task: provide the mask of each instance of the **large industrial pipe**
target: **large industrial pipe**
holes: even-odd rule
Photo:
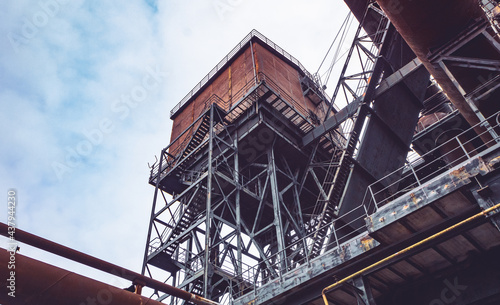
[[[442,88],[452,102],[471,126],[477,125],[480,121],[476,114],[442,68],[435,66],[429,61],[428,57],[432,50],[445,44],[461,33],[474,19],[486,17],[477,0],[442,0],[438,1],[432,0],[377,0],[377,2],[384,11],[392,23],[404,39]],[[488,134],[484,134],[483,140],[489,140]]]
[[[0,247],[0,260],[3,264],[0,268],[0,275],[3,284],[0,290],[0,304],[19,305],[42,305],[69,304],[82,305],[93,304],[110,305],[114,304],[127,305],[157,305],[164,304],[145,297],[80,275],[33,259],[20,254],[14,254]],[[6,264],[13,259],[14,264]],[[15,268],[10,268],[7,266],[15,266]]]
[[[145,276],[127,269],[75,250],[40,237],[16,228],[15,231],[15,240],[38,248],[97,269],[120,277],[129,280],[135,284],[148,287],[161,292],[201,305],[217,305],[218,303],[212,301],[164,283]],[[10,238],[8,231],[8,227],[5,223],[0,223],[0,234]]]

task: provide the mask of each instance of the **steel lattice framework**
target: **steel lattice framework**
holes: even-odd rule
[[[387,52],[389,44],[382,46],[391,24],[374,4],[368,7],[366,14],[375,14],[377,23],[372,33],[366,33],[360,24],[335,94],[342,88],[347,107],[339,112],[332,108],[320,122],[334,122],[328,129],[309,138],[317,126],[310,117],[303,116],[299,105],[269,77],[261,73],[245,86],[247,93],[227,112],[217,105],[224,105],[225,101],[214,95],[207,100],[204,113],[161,153],[161,157],[152,169],[150,183],[156,186],[155,191],[151,225],[143,272],[155,278],[162,278],[179,287],[215,300],[224,301],[238,297],[276,279],[282,278],[286,273],[333,248],[340,248],[342,243],[361,234],[356,228],[366,214],[364,207],[359,206],[339,216],[340,201],[353,167],[363,128],[370,113],[371,102],[376,94],[375,87],[380,84],[386,67],[380,59],[382,52]],[[359,73],[349,74],[348,65],[361,69]],[[387,91],[395,84],[386,84]]]
[[[156,187],[143,269],[143,273],[221,303],[242,304],[266,301],[315,277],[325,276],[325,272],[378,246],[378,242],[368,235],[365,218],[378,210],[375,196],[394,196],[409,179],[402,174],[429,82],[429,74],[376,3],[370,1],[361,21],[331,102],[311,75],[305,72],[304,83],[314,83],[318,96],[330,105],[334,102],[346,105],[341,111],[331,106],[321,118],[310,115],[268,75],[259,72],[237,93],[232,96],[231,104],[214,94],[206,100],[202,114],[162,151],[159,159],[151,169],[150,183]],[[358,302],[373,303],[368,283],[361,276],[351,283]],[[441,66],[454,59],[443,51],[439,59]],[[159,299],[175,304],[182,301],[160,294]],[[243,42],[252,42],[252,35]],[[490,127],[493,138],[499,139]]]

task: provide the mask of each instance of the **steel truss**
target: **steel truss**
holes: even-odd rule
[[[182,135],[161,153],[161,158],[152,170],[150,182],[156,186],[147,251],[145,255],[144,272],[157,279],[162,273],[164,279],[179,287],[215,300],[224,301],[236,298],[253,289],[281,276],[305,261],[307,245],[304,238],[311,226],[310,210],[318,197],[317,185],[308,185],[305,177],[309,163],[323,167],[330,161],[329,150],[336,149],[336,141],[314,149],[314,153],[309,156],[299,148],[301,138],[314,127],[309,118],[303,116],[304,111],[267,76],[260,74],[258,84],[236,105],[227,113],[218,106],[222,102],[216,97],[212,97],[207,110],[186,131],[189,137]],[[327,176],[333,174],[311,169],[317,179],[325,180]],[[301,161],[294,163],[293,157]],[[169,298],[161,295],[160,300]]]
[[[486,20],[481,19],[467,28],[464,32],[459,35],[460,39],[454,39],[437,50],[435,50],[430,58],[433,64],[438,65],[446,74],[448,78],[452,81],[456,88],[462,95],[485,129],[487,130],[492,139],[498,139],[498,132],[491,127],[496,122],[486,120],[485,117],[491,114],[491,108],[495,108],[488,105],[481,106],[481,104],[494,103],[491,99],[499,93],[500,83],[500,44],[492,28],[491,23]],[[481,48],[481,52],[475,52],[473,57],[467,55],[470,48],[475,49]]]
[[[152,167],[150,183],[156,187],[143,267],[143,273],[189,291],[223,303],[231,303],[241,297],[265,292],[264,286],[283,281],[298,267],[310,265],[310,261],[334,249],[342,256],[350,241],[361,239],[366,232],[364,221],[367,212],[361,203],[339,214],[339,210],[347,188],[355,172],[370,177],[370,183],[377,180],[357,159],[363,134],[367,125],[371,121],[391,135],[395,132],[372,109],[374,99],[401,85],[404,78],[421,66],[414,61],[403,67],[392,68],[385,55],[389,53],[391,42],[384,43],[395,31],[375,4],[370,4],[366,12],[379,17],[375,32],[365,34],[361,29],[367,25],[362,22],[348,57],[360,59],[362,72],[348,76],[346,62],[335,97],[341,88],[348,102],[344,109],[327,113],[320,124],[266,75],[259,73],[246,87],[246,93],[229,109],[219,97],[213,95],[207,102],[205,112],[162,152],[159,161]],[[179,301],[163,295],[158,298],[174,304]],[[358,82],[356,89],[350,84],[353,80]]]
[[[349,182],[352,170],[356,162],[356,157],[364,129],[370,115],[376,118],[376,114],[370,111],[371,104],[376,96],[382,94],[381,90],[377,93],[376,88],[389,77],[383,78],[385,72],[391,72],[384,56],[388,51],[390,41],[384,44],[391,28],[391,24],[383,12],[374,1],[367,6],[363,21],[359,25],[338,82],[333,94],[332,100],[338,103],[346,104],[347,115],[342,113],[342,120],[338,119],[336,114],[327,113],[324,126],[333,120],[337,123],[335,127],[322,133],[320,137],[313,139],[308,139],[307,144],[317,141],[317,145],[336,136],[331,133],[341,131],[340,149],[330,153],[333,159],[321,170],[326,170],[325,180],[320,184],[313,170],[319,167],[312,163],[308,171],[313,177],[318,186],[320,192],[313,212],[314,217],[313,226],[314,237],[309,251],[310,257],[316,257],[329,248],[324,249],[325,242],[331,245],[333,240],[339,239],[335,235],[338,227],[342,227],[346,224],[341,220],[334,221],[339,215],[340,207],[346,186]],[[388,91],[394,84],[383,83]],[[358,72],[352,74],[353,70]]]

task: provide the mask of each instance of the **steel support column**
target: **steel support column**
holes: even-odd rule
[[[205,245],[204,274],[203,293],[204,297],[209,298],[211,293],[209,290],[210,282],[211,275],[208,273],[211,273],[210,263],[211,239],[211,224],[213,215],[212,206],[212,187],[213,165],[213,136],[214,110],[214,106],[211,106],[210,111],[209,140],[208,145],[209,145],[208,156],[208,169],[207,184],[206,207],[205,237]]]
[[[274,224],[276,232],[276,236],[278,248],[277,251],[277,257],[279,265],[281,270],[286,270],[286,259],[284,250],[285,250],[284,232],[283,228],[281,212],[281,202],[279,194],[279,189],[278,184],[276,167],[274,149],[274,142],[269,149],[267,153],[268,159],[268,167],[272,200],[273,202],[274,220]]]
[[[362,276],[353,279],[353,283],[352,283],[355,289],[359,290],[360,293],[356,293],[357,301],[358,305],[376,305],[376,303],[372,293],[372,290],[369,282]]]

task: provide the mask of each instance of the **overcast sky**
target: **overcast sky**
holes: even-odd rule
[[[251,29],[256,29],[294,56],[311,72],[316,71],[348,11],[342,0],[276,1],[252,0],[225,0],[165,1],[145,0],[115,1],[54,0],[3,1],[0,16],[0,183],[4,201],[3,223],[7,220],[7,190],[14,187],[18,193],[16,221],[19,228],[86,253],[139,272],[142,264],[154,188],[148,184],[148,162],[153,163],[160,150],[169,143],[171,124],[168,113]],[[108,277],[44,252],[21,245],[21,253],[49,263],[110,282]],[[7,247],[7,239],[1,237],[0,246]]]

